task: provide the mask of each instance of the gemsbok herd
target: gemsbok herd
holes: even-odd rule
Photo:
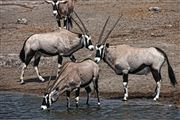
[[[145,75],[151,72],[156,83],[155,95],[154,100],[158,100],[160,94],[161,82],[161,69],[164,63],[167,63],[169,78],[172,85],[175,86],[177,83],[174,72],[171,66],[167,56],[165,52],[161,49],[157,47],[141,48],[133,47],[125,44],[121,45],[110,46],[109,43],[106,42],[109,36],[116,26],[122,16],[119,17],[112,27],[105,36],[104,39],[102,38],[106,27],[110,19],[109,16],[105,22],[99,37],[98,41],[95,46],[93,45],[90,34],[85,25],[82,21],[78,15],[74,10],[75,0],[45,0],[46,3],[52,4],[53,9],[53,13],[56,18],[58,25],[61,29],[51,32],[36,34],[32,35],[26,39],[20,52],[19,57],[23,64],[21,73],[20,78],[20,83],[24,84],[25,82],[23,78],[24,76],[24,72],[33,57],[34,61],[33,66],[40,81],[46,81],[40,74],[38,70],[38,65],[40,61],[41,56],[49,57],[53,56],[57,56],[58,60],[58,69],[56,79],[51,83],[49,79],[43,98],[43,101],[41,107],[44,110],[50,107],[53,103],[57,101],[60,95],[66,92],[67,98],[67,108],[71,107],[70,106],[70,93],[75,90],[75,97],[76,107],[78,107],[80,90],[81,88],[85,88],[87,95],[87,100],[86,104],[88,104],[91,91],[91,87],[90,85],[92,82],[97,95],[98,105],[100,105],[99,92],[98,87],[99,71],[100,69],[97,63],[98,63],[102,60],[110,66],[117,75],[122,75],[123,79],[124,94],[123,101],[126,101],[128,97],[128,75],[131,74],[141,75]],[[84,47],[92,51],[95,49],[95,53],[94,60],[87,58],[80,62],[76,60],[73,54],[80,49],[84,48]],[[77,25],[81,32],[82,33],[73,32],[69,30],[73,27],[72,23],[74,22]],[[62,63],[64,57],[69,57],[71,61],[66,62]],[[61,19],[64,19],[64,28],[61,28]],[[78,21],[74,18],[74,14],[78,20]],[[80,22],[81,24],[77,23]]]

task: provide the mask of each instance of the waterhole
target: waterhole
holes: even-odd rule
[[[180,109],[176,109],[173,104],[168,104],[159,102],[155,102],[151,99],[130,99],[128,102],[124,102],[119,99],[102,99],[101,97],[101,105],[99,108],[97,105],[97,99],[95,98],[91,98],[90,101],[90,105],[88,106],[84,103],[86,102],[86,98],[82,97],[80,97],[80,101],[79,108],[75,108],[74,100],[71,101],[71,108],[67,110],[66,107],[66,100],[64,99],[59,98],[58,102],[54,103],[49,110],[43,111],[40,108],[40,106],[42,101],[42,97],[40,96],[27,94],[23,93],[9,92],[5,92],[1,91],[0,94],[0,119],[38,119],[36,120],[46,119],[79,120],[112,120],[116,119],[123,120],[154,120],[158,119],[165,120],[180,120]]]

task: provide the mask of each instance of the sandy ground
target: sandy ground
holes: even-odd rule
[[[111,16],[111,21],[107,28],[110,28],[116,19],[122,14],[123,16],[115,29],[108,39],[109,45],[127,44],[139,47],[147,47],[154,46],[162,48],[167,54],[171,64],[175,72],[177,80],[180,84],[180,19],[180,2],[177,0],[139,0],[135,2],[134,0],[84,0],[77,0],[75,9],[86,25],[92,36],[93,43],[95,44],[98,38],[103,25],[108,16]],[[37,33],[42,33],[52,31],[58,29],[56,21],[52,13],[51,5],[48,5],[41,0],[1,0],[0,3],[0,64],[0,91],[16,91],[34,93],[42,94],[43,93],[50,75],[56,76],[57,65],[56,58],[43,58],[39,67],[41,73],[45,78],[47,82],[41,83],[36,76],[31,64],[25,72],[25,85],[20,85],[19,80],[21,64],[18,55],[26,38],[32,34]],[[118,76],[111,70],[109,66],[102,62],[98,65],[100,65],[101,70],[99,82],[100,91],[101,96],[114,98],[118,97],[122,97],[123,93],[122,80],[122,76]],[[151,98],[155,88],[155,82],[153,79],[151,74],[145,76],[129,75],[129,94],[130,98],[137,97],[144,97]],[[168,78],[167,68],[166,63],[162,70],[162,77],[163,77],[161,93],[161,100],[167,99],[172,102],[173,102],[178,106],[180,106],[180,87],[179,83],[175,88],[172,87]],[[88,57],[92,57],[94,53],[84,49],[83,49],[74,54],[78,60],[82,60]],[[17,19],[25,17],[28,21],[26,25],[22,24],[17,24]],[[158,7],[162,10],[158,12],[149,11],[149,7]],[[75,25],[72,31],[77,31],[78,29]]]

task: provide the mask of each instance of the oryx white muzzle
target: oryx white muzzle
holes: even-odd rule
[[[47,110],[47,106],[45,105],[41,105],[41,109],[43,110]]]

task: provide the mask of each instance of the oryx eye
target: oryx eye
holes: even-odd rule
[[[97,49],[98,48],[102,45],[97,45]]]

